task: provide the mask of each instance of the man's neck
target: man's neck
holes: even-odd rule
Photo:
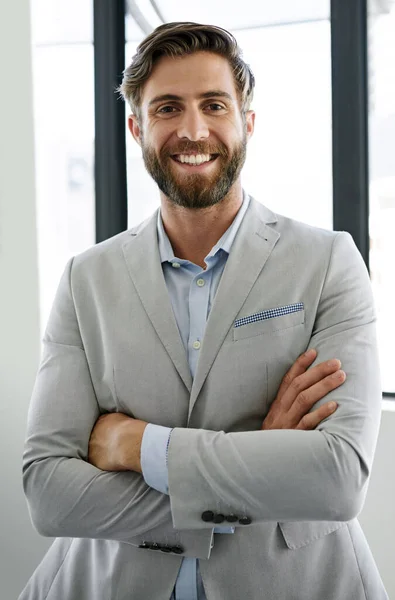
[[[164,228],[172,246],[174,254],[177,258],[188,260],[206,269],[204,259],[229,227],[238,213],[243,201],[243,195],[241,187],[237,190],[233,190],[217,205],[204,209],[196,210],[175,206],[168,198],[161,194],[161,214]]]

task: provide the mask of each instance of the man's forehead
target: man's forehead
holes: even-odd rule
[[[169,100],[184,100],[217,96],[221,96],[225,99],[236,101],[237,97],[233,75],[229,63],[224,57],[206,52],[201,52],[183,57],[161,57],[144,86],[142,96],[143,103],[150,106],[158,99]]]

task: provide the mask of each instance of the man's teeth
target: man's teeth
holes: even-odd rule
[[[211,158],[209,154],[187,155],[183,155],[181,154],[176,156],[176,160],[182,163],[186,163],[194,165],[199,165],[206,162],[209,162]]]

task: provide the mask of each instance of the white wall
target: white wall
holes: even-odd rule
[[[0,599],[15,600],[51,540],[41,538],[32,528],[22,488],[21,471],[22,456],[28,406],[40,355],[37,250],[35,214],[33,121],[29,5],[28,0],[13,2],[0,1],[0,341],[0,452],[2,468],[0,490]]]
[[[395,571],[394,566],[395,544],[395,471],[394,461],[395,453],[395,401],[385,400],[384,406],[373,468],[367,496],[364,507],[360,515],[359,520],[368,541],[390,599],[395,599]]]
[[[33,571],[40,561],[53,539],[41,538],[32,528],[22,487],[21,464],[28,406],[40,357],[39,306],[34,177],[34,145],[32,116],[31,59],[28,0],[17,2],[0,2],[0,69],[1,79],[0,108],[0,331],[0,449],[4,473],[1,478],[0,511],[0,597],[5,600],[16,599]],[[395,515],[393,507],[395,495],[395,480],[393,462],[395,454],[395,412],[384,411],[372,477],[366,502],[360,520],[379,568],[390,598],[395,598],[395,573],[392,562],[395,551]]]

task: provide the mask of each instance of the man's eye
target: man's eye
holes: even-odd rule
[[[212,109],[214,112],[218,112],[219,110],[223,110],[224,108],[223,106],[216,103],[211,103],[213,104],[208,105],[208,108]]]
[[[159,113],[163,113],[168,114],[172,111],[175,110],[175,107],[169,106],[163,106],[165,107],[161,107],[158,111]]]

